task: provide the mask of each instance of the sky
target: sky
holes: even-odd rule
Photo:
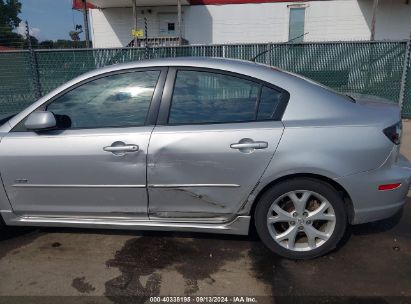
[[[74,29],[75,25],[78,24],[83,25],[83,15],[80,11],[72,10],[72,0],[19,0],[22,4],[21,14],[19,14],[19,17],[23,22],[27,20],[31,31],[31,35],[36,37],[40,41],[47,40],[70,39],[69,32]],[[24,25],[21,23],[19,27],[16,31],[20,33],[24,32]],[[84,39],[83,33],[80,34],[80,38]]]

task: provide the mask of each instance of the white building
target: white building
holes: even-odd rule
[[[411,29],[411,0],[346,0],[312,1],[249,0],[87,0],[91,8],[89,12],[90,22],[90,31],[93,47],[118,47],[130,45],[133,40],[132,29],[144,30],[146,24],[148,41],[151,45],[162,45],[179,44],[180,23],[182,42],[186,44],[220,44],[243,43],[284,42],[306,33],[295,41],[326,41],[369,40],[374,36],[375,40],[391,40],[408,39]],[[81,8],[81,0],[73,0],[73,8]],[[144,43],[144,39],[138,38],[137,44]],[[179,9],[177,2],[181,3],[179,15]]]

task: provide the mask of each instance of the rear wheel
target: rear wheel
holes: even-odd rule
[[[342,198],[332,186],[322,181],[310,178],[297,178],[284,181],[274,186],[264,193],[257,205],[255,212],[255,223],[257,231],[263,243],[274,252],[286,258],[299,259],[306,259],[320,256],[334,249],[344,234],[347,223],[347,217]]]

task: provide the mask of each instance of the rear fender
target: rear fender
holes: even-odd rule
[[[321,176],[326,178],[332,180],[337,176],[329,171],[316,168],[298,168],[300,169],[282,171],[280,172],[265,172],[263,176],[260,180],[238,212],[239,215],[249,215],[253,205],[256,199],[265,188],[271,184],[284,178],[299,175],[308,175]]]
[[[291,176],[297,174],[308,174],[322,176],[330,180],[334,180],[346,176],[375,169],[385,163],[393,148],[393,144],[383,135],[381,127],[374,125],[370,126],[360,125],[337,125],[333,126],[322,126],[286,127],[278,147],[269,165],[266,169],[259,182],[239,211],[239,214],[248,214],[254,201],[261,190],[274,181],[285,176]]]

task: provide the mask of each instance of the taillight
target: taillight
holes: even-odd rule
[[[392,190],[400,187],[401,185],[401,183],[395,183],[391,184],[387,184],[381,185],[378,186],[378,190],[383,191]]]
[[[384,133],[394,144],[399,145],[401,141],[402,125],[401,121],[383,130]]]

